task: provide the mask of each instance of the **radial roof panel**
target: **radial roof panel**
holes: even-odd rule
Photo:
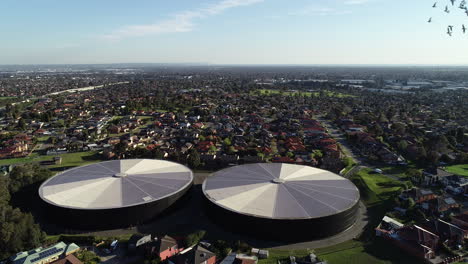
[[[193,180],[193,175],[190,169],[182,165],[167,161],[143,159],[132,159],[130,160],[119,160],[103,162],[70,169],[57,175],[43,183],[40,188],[39,192],[42,199],[51,204],[62,207],[80,209],[102,209],[126,207],[155,201],[177,193],[191,184]]]
[[[354,206],[359,200],[359,192],[356,186],[348,180],[331,172],[311,167],[288,164],[263,164],[251,164],[233,167],[219,171],[212,176],[206,179],[203,185],[203,191],[206,197],[214,203],[226,209],[242,214],[265,218],[280,219],[300,219],[319,218],[339,213],[347,210]]]

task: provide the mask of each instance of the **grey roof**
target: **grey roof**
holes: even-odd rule
[[[207,198],[216,204],[226,209],[243,214],[259,217],[278,219],[302,219],[317,218],[335,214],[349,209],[359,201],[359,192],[356,186],[350,181],[340,176],[330,172],[312,167],[288,164],[259,163],[233,167],[219,171],[211,177],[207,178],[203,184],[203,191]]]
[[[42,199],[49,203],[63,207],[81,209],[100,209],[126,207],[155,201],[172,195],[191,184],[193,180],[193,175],[190,169],[177,163],[159,160],[141,159],[131,159],[129,160],[116,160],[92,164],[71,169],[59,174],[43,183],[39,189],[39,193]]]

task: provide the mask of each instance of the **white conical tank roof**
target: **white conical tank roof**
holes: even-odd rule
[[[39,191],[40,196],[47,202],[62,207],[81,209],[100,209],[126,207],[156,201],[175,194],[184,189],[192,183],[193,177],[191,170],[184,166],[173,162],[159,160],[141,159],[132,159],[128,160],[117,160],[98,163],[79,167],[68,170],[53,177],[42,184]]]
[[[276,219],[300,219],[319,218],[339,213],[347,210],[354,206],[359,200],[359,192],[356,186],[350,181],[334,173],[312,167],[288,164],[274,163],[261,163],[237,166],[222,170],[205,180],[203,187],[203,191],[206,197],[216,204],[226,209],[243,214],[252,216]]]

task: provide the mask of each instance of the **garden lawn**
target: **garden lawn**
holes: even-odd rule
[[[446,170],[451,173],[463,176],[467,176],[468,178],[468,164],[462,164],[460,165],[455,165],[446,167]]]

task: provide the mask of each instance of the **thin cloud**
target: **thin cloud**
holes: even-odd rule
[[[288,13],[289,16],[311,16],[316,15],[321,16],[336,15],[340,15],[349,14],[352,12],[348,10],[339,10],[334,8],[324,7],[319,7],[309,6],[311,7],[302,8],[302,9],[291,12]]]
[[[370,0],[346,0],[344,3],[344,4],[349,5],[360,5],[365,4],[370,2]]]
[[[263,0],[223,0],[223,1],[207,6],[207,7],[189,11],[184,11],[176,14],[165,20],[163,20],[153,24],[137,25],[131,25],[122,27],[101,37],[104,39],[109,40],[119,40],[130,37],[136,37],[168,33],[172,33],[189,32],[193,30],[195,26],[194,20],[216,15],[220,14],[229,9],[237,7],[253,5],[265,1]]]

